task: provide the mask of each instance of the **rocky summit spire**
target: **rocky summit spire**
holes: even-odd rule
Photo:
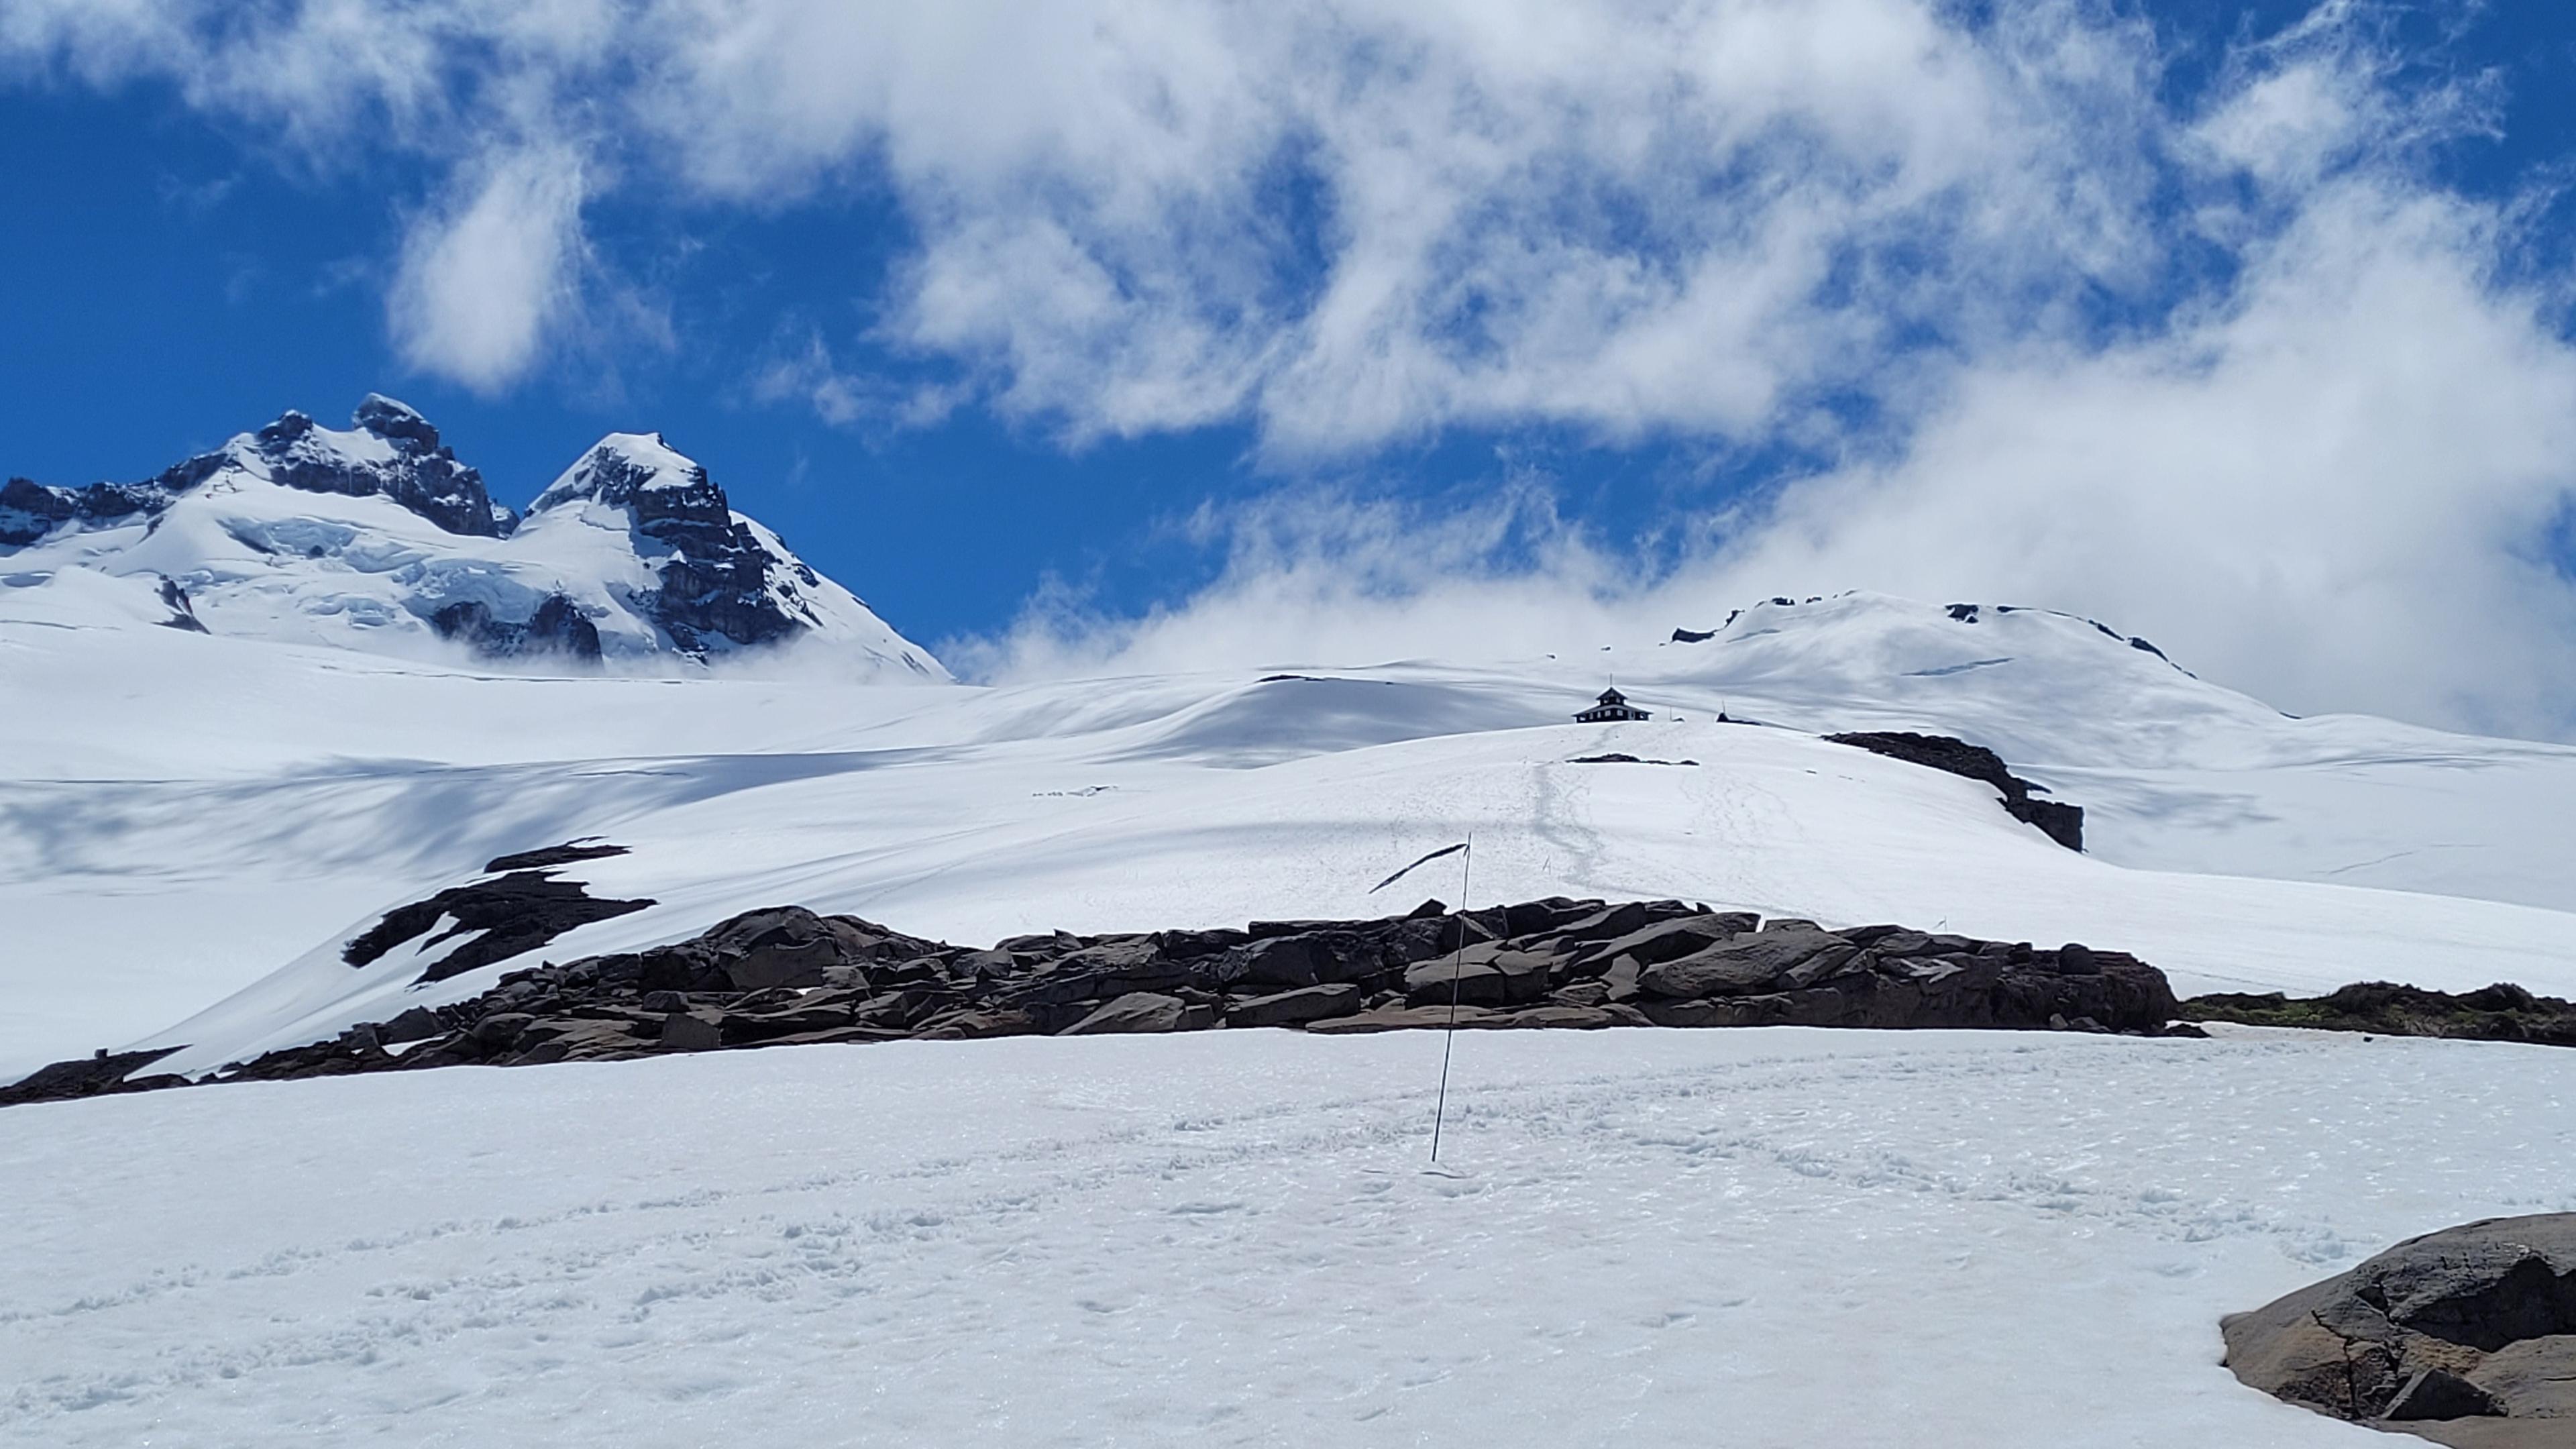
[[[597,443],[530,506],[532,522],[579,507],[615,509],[634,533],[662,547],[651,564],[657,583],[649,603],[653,618],[682,652],[697,656],[786,639],[819,623],[808,598],[823,586],[812,570],[764,541],[750,522],[735,515],[724,491],[698,462],[675,450],[658,434],[615,433]]]
[[[431,454],[453,457],[442,445],[438,431],[415,409],[397,400],[371,392],[362,401],[351,416],[354,427],[385,440],[399,451],[416,455]]]

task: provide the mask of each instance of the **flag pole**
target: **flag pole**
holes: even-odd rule
[[[1454,1034],[1460,1006],[1464,948],[1466,943],[1468,896],[1472,880],[1472,831],[1465,841],[1435,849],[1399,869],[1370,888],[1369,894],[1375,894],[1428,863],[1455,853],[1462,856],[1460,902],[1455,913],[1459,928],[1459,940],[1452,953],[1452,994],[1444,1036],[1442,1064],[1435,1106],[1434,1131],[1431,1146],[1431,1163],[1436,1165],[1445,1111],[1446,1088],[1454,1045]]]
[[[1445,1097],[1459,1004],[1461,975],[1467,923],[1468,895],[1472,865],[1472,831],[1462,851],[1462,881],[1457,919],[1459,924],[1459,941],[1453,952],[1452,971],[1452,998],[1444,1034],[1443,1058],[1435,1109],[1434,1132],[1430,1149],[1430,1162],[1436,1165],[1445,1110]]]

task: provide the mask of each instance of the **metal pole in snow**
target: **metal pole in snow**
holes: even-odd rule
[[[1457,916],[1460,939],[1453,953],[1452,972],[1452,999],[1444,1035],[1443,1061],[1435,1107],[1435,1126],[1430,1151],[1430,1163],[1436,1164],[1445,1109],[1445,1091],[1454,1041],[1467,922],[1468,896],[1472,864],[1472,832],[1462,851],[1462,882]]]
[[[1431,1147],[1431,1161],[1435,1165],[1445,1110],[1445,1096],[1460,997],[1459,979],[1463,968],[1463,950],[1466,943],[1467,893],[1471,883],[1472,837],[1472,832],[1466,841],[1434,850],[1403,867],[1371,887],[1369,894],[1376,893],[1430,862],[1454,853],[1462,855],[1460,903],[1456,912],[1460,939],[1453,951],[1452,968],[1452,998],[1444,1039],[1443,1061],[1435,1107],[1434,1134]]]

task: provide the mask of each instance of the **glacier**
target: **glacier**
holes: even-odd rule
[[[296,411],[142,483],[55,489],[17,478],[0,487],[0,576],[14,593],[59,588],[61,598],[9,598],[1,607],[24,616],[97,617],[92,573],[131,582],[129,612],[158,596],[211,633],[280,642],[320,644],[419,659],[553,660],[633,672],[667,672],[791,644],[852,675],[945,682],[949,674],[928,651],[898,635],[854,595],[799,560],[773,531],[735,510],[704,468],[652,434],[610,433],[542,492],[524,515],[492,500],[478,471],[459,463],[431,423],[405,404],[371,393],[344,432],[322,427]]]

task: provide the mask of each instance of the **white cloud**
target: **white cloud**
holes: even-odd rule
[[[552,323],[570,306],[583,253],[578,216],[585,193],[581,158],[559,149],[504,153],[467,170],[450,205],[416,221],[406,241],[387,307],[388,324],[406,361],[485,391],[496,390],[522,376],[538,358]]]
[[[2482,274],[2494,220],[2474,208],[2356,178],[2310,198],[2293,228],[2249,258],[2247,276],[2223,304],[2171,331],[2093,355],[2050,354],[1978,369],[1893,466],[1844,473],[1791,488],[1761,525],[1716,559],[1715,580],[1783,579],[1785,587],[1849,586],[2075,607],[2149,634],[2194,667],[2296,712],[2354,708],[2512,733],[2576,734],[2576,586],[2537,555],[2539,540],[2576,498],[2576,353],[2551,328],[2539,298],[2500,290]]]
[[[1691,546],[1635,583],[1614,550],[1551,521],[1531,485],[1458,517],[1297,489],[1220,529],[1235,553],[1216,587],[1136,620],[1092,619],[1050,595],[1015,636],[979,648],[989,668],[1064,667],[1070,659],[1367,658],[1713,617],[1744,597],[1862,587],[2059,606],[2108,618],[2294,710],[2358,707],[2486,728],[2576,734],[2576,592],[2540,551],[2576,496],[2576,355],[2545,300],[2517,289],[2512,205],[2472,202],[2429,180],[2430,143],[2495,128],[2492,80],[2412,81],[2375,5],[2331,0],[2285,31],[2236,43],[2206,93],[2173,102],[2155,27],[2096,0],[2007,0],[1989,11],[1926,0],[1362,0],[1294,7],[1169,0],[857,7],[834,0],[317,0],[243,14],[209,0],[21,0],[0,9],[0,63],[104,84],[157,75],[195,104],[264,122],[309,151],[392,145],[454,171],[406,245],[388,315],[413,362],[486,388],[508,385],[611,289],[580,286],[591,189],[663,187],[702,205],[779,209],[855,175],[886,189],[916,243],[884,277],[869,349],[928,360],[934,385],[849,370],[822,337],[745,367],[754,394],[874,428],[984,404],[1068,442],[1249,421],[1273,467],[1348,466],[1448,427],[1556,427],[1613,444],[1669,437],[1724,453],[1787,440],[1856,459],[1717,517],[1671,521]]]
[[[2552,329],[2542,297],[2501,290],[2481,270],[2496,220],[2477,208],[2354,177],[2312,199],[2295,227],[2255,255],[2234,292],[2180,326],[2097,352],[2046,346],[1972,368],[1925,418],[1900,458],[1804,479],[1685,538],[1679,560],[1649,570],[1554,520],[1541,486],[1517,484],[1508,503],[1446,517],[1392,503],[1292,493],[1201,525],[1231,541],[1230,567],[1204,592],[1134,619],[1099,618],[1045,596],[1004,637],[952,653],[983,674],[1365,663],[1410,656],[1493,657],[1651,639],[1761,597],[1871,588],[1939,601],[1972,600],[2068,608],[2150,636],[2187,666],[2299,713],[2351,708],[2498,733],[2576,736],[2576,584],[2536,552],[2549,527],[2576,504],[2576,351]]]
[[[960,388],[933,384],[903,384],[839,366],[821,335],[808,330],[800,343],[780,350],[770,361],[756,370],[751,380],[751,396],[762,403],[801,402],[828,424],[878,431],[932,426],[948,417],[964,400]]]

